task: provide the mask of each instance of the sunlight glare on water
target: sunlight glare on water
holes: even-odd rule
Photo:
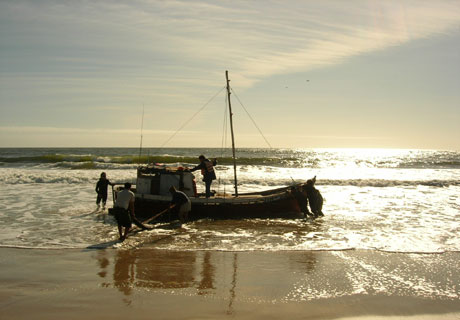
[[[133,235],[133,245],[153,245],[157,248],[168,250],[213,250],[236,251],[325,250],[362,249],[404,252],[439,252],[460,250],[460,203],[460,153],[444,151],[365,149],[317,149],[313,150],[267,149],[241,149],[238,153],[242,163],[238,167],[239,192],[255,192],[285,186],[317,177],[316,186],[324,197],[324,218],[316,220],[235,220],[221,221],[199,220],[186,225],[182,231],[156,230]],[[57,150],[5,149],[0,152],[0,181],[8,187],[0,197],[1,223],[10,227],[0,235],[0,246],[43,248],[82,248],[117,239],[116,225],[113,218],[95,210],[95,184],[101,171],[105,171],[112,182],[122,183],[128,181],[136,183],[136,149],[83,149]],[[172,165],[195,166],[196,154],[205,154],[212,157],[222,153],[216,149],[153,149],[149,151],[152,159],[171,161]],[[211,187],[220,192],[233,190],[233,176],[232,163],[227,161],[224,154],[216,168],[218,179]],[[204,186],[198,171],[196,177],[199,190],[203,190]],[[190,159],[191,163],[184,163],[182,159]],[[107,203],[111,207],[111,195]]]

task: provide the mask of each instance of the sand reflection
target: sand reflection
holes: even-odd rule
[[[229,302],[227,310],[227,314],[231,315],[235,312],[233,306],[236,295],[236,291],[235,290],[236,288],[237,278],[238,254],[234,252],[233,259],[233,269],[232,280],[230,289],[230,293]]]
[[[102,250],[99,250],[97,253],[97,258],[98,264],[101,270],[98,274],[100,277],[105,278],[107,274],[107,268],[109,264],[109,261],[106,256],[106,252]]]
[[[193,296],[209,296],[226,301],[226,314],[234,314],[235,306],[240,300],[255,299],[255,301],[268,301],[284,298],[308,275],[315,272],[316,267],[319,262],[314,252],[299,252],[280,254],[257,252],[227,252],[205,251],[172,251],[143,248],[135,250],[102,251],[96,258],[99,269],[97,274],[104,280],[103,286],[115,288],[124,295],[123,301],[129,305],[135,292],[141,289],[148,291]],[[267,291],[267,285],[277,289]],[[114,281],[110,283],[110,270]]]
[[[116,257],[113,274],[114,284],[118,289],[126,295],[130,295],[132,292],[132,287],[135,280],[135,274],[134,269],[136,258],[133,252],[129,251],[119,251]]]
[[[215,268],[212,263],[211,260],[211,252],[207,251],[209,252],[205,252],[203,259],[202,265],[201,276],[201,281],[199,282],[198,289],[199,289],[198,294],[200,295],[204,295],[210,292],[208,291],[214,289],[215,289],[214,284]]]
[[[194,286],[195,266],[196,254],[193,252],[176,252],[145,250],[119,250],[114,257],[114,270],[113,274],[114,286],[126,295],[130,295],[134,287],[147,288],[160,288],[164,289],[179,288],[188,288]]]

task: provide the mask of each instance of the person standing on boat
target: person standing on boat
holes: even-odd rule
[[[124,189],[117,194],[117,198],[113,208],[114,212],[114,216],[117,221],[120,240],[124,241],[129,231],[132,226],[132,222],[135,218],[134,211],[134,204],[135,196],[131,190],[131,183],[128,182],[124,184]],[[123,226],[125,229],[123,234],[122,230]]]
[[[188,215],[191,210],[191,202],[187,195],[184,192],[176,190],[175,186],[171,186],[169,190],[172,196],[171,204],[169,208],[169,210],[173,211],[177,213],[181,222],[181,223],[185,223],[188,217]]]
[[[114,186],[113,185],[106,177],[106,173],[102,172],[100,176],[100,178],[96,185],[95,191],[97,192],[97,198],[96,203],[99,209],[100,205],[100,204],[102,200],[102,206],[104,209],[106,204],[107,198],[107,193],[108,185]]]
[[[206,190],[206,198],[209,198],[211,196],[211,192],[210,188],[211,188],[212,181],[216,179],[216,175],[215,172],[214,167],[217,163],[216,159],[215,158],[212,162],[203,155],[200,155],[199,158],[200,164],[193,168],[188,171],[195,171],[201,168],[201,172],[203,176],[203,181],[205,182]]]

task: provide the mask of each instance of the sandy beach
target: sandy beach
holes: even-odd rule
[[[228,318],[251,319],[460,319],[459,253],[431,254],[398,254],[364,250],[305,252],[228,252],[206,251],[175,251],[157,250],[147,246],[134,250],[109,249],[99,250],[37,250],[1,248],[0,310],[0,319],[122,319],[126,318],[145,319],[224,319]]]
[[[90,1],[28,0],[0,0],[0,184],[5,187],[0,195],[0,310],[0,320],[237,319],[260,320],[284,319],[339,320],[460,320],[460,58],[460,0],[315,1],[107,0]],[[121,220],[117,210],[129,208],[132,223]]]

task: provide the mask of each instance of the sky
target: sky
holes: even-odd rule
[[[460,1],[358,1],[270,1],[176,1],[158,1],[0,0],[0,147],[138,147],[142,138],[143,147],[230,147],[225,92],[225,71],[229,70],[236,147],[317,148],[390,148],[460,150]]]

